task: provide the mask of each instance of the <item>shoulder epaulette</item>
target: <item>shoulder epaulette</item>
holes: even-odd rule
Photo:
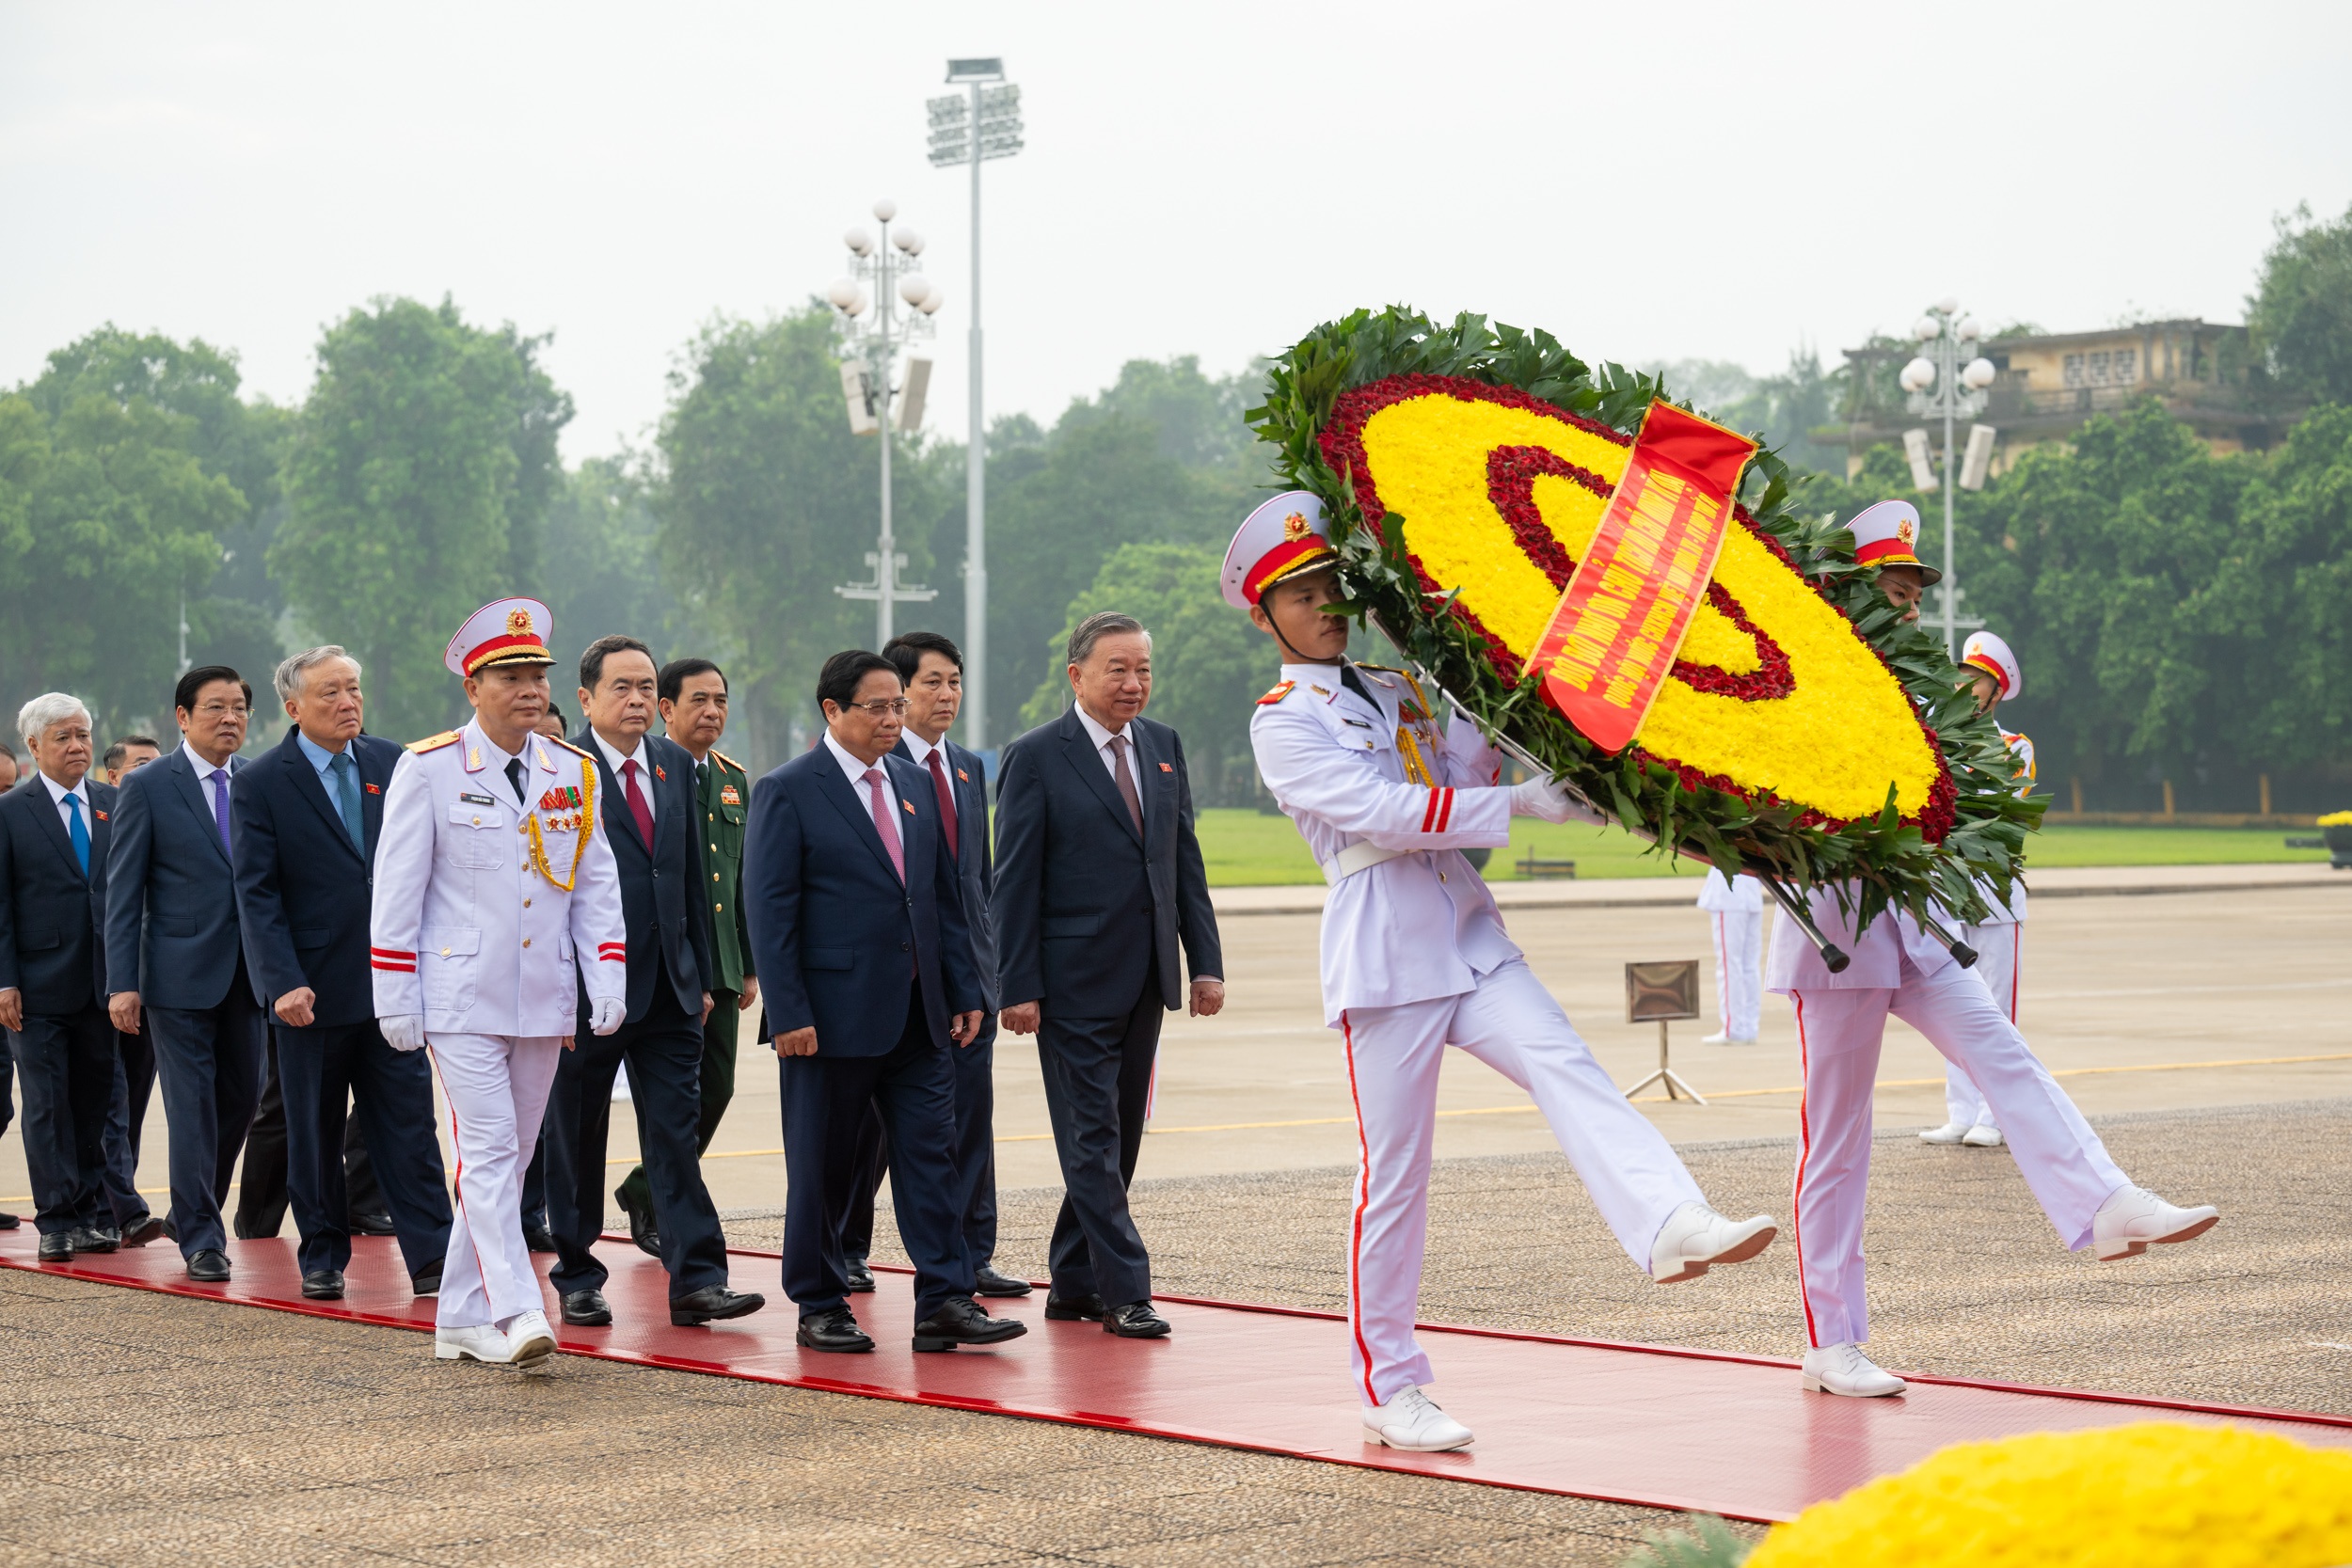
[[[711,751],[711,755],[715,757],[725,767],[738,772],[747,773],[745,767],[714,747]]]
[[[593,754],[584,749],[558,736],[541,736],[552,743],[585,759],[591,758]]]
[[[1371,670],[1386,673],[1405,673],[1406,672],[1397,667],[1383,666],[1366,661],[1356,661],[1355,667],[1360,669]]]
[[[436,751],[456,743],[460,737],[458,731],[449,730],[427,737],[408,743],[405,748],[411,753],[421,754]]]
[[[1286,680],[1276,686],[1257,700],[1258,705],[1268,705],[1280,703],[1295,687],[1295,681]]]

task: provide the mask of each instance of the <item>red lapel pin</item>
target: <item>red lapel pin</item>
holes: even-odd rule
[[[666,782],[666,772],[661,766],[657,763],[654,769],[656,773],[658,781]]]
[[[363,784],[366,793],[373,795],[381,795],[381,787],[372,783]]]
[[[964,782],[969,782],[968,772],[959,767],[956,771],[958,780]]]
[[[93,808],[93,813],[95,819],[102,822],[109,819],[107,812]]]
[[[1161,772],[1172,772],[1172,765],[1163,762],[1158,765]]]
[[[911,802],[902,799],[902,806],[910,815],[914,815],[915,810]]]

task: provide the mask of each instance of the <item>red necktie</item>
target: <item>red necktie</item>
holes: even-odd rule
[[[893,817],[887,806],[884,792],[884,774],[879,768],[866,769],[864,778],[869,788],[872,815],[875,824],[901,882],[905,881],[906,873],[901,842]]]
[[[953,793],[944,771],[941,749],[934,747],[927,757],[927,764],[931,775],[941,812],[944,834],[952,858],[960,859],[959,827]]]
[[[638,784],[639,762],[631,757],[623,763],[622,771],[625,783],[625,798],[649,855],[654,844],[654,818],[649,803]]]

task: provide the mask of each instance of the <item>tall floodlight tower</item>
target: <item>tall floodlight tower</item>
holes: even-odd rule
[[[899,356],[915,342],[930,339],[944,296],[921,272],[918,259],[926,242],[914,229],[891,232],[897,205],[887,198],[876,202],[871,212],[881,228],[879,240],[861,227],[850,228],[843,238],[850,254],[850,271],[828,287],[826,297],[834,309],[844,393],[852,433],[880,437],[880,525],[878,549],[865,558],[874,569],[873,580],[835,588],[844,598],[877,602],[877,650],[895,636],[894,604],[935,599],[936,590],[898,582],[906,559],[895,546],[892,493],[892,433],[919,430],[931,360],[910,355],[899,376]],[[902,321],[893,302],[907,308]]]
[[[965,659],[963,705],[964,743],[977,752],[985,749],[987,729],[987,602],[984,488],[985,451],[981,303],[980,168],[983,161],[1010,157],[1023,150],[1019,87],[1005,82],[1001,58],[949,59],[946,82],[967,87],[967,94],[946,95],[928,101],[930,160],[935,167],[967,164],[970,171],[971,273],[967,482],[967,522]]]
[[[1991,425],[1973,426],[1964,461],[1956,461],[1954,444],[1956,420],[1976,416],[1987,404],[1987,390],[1999,373],[1992,361],[1977,354],[1979,330],[1973,317],[1962,314],[1958,301],[1947,297],[1932,305],[1914,325],[1913,335],[1923,352],[1904,366],[1898,377],[1913,414],[1941,419],[1943,432],[1941,482],[1944,499],[1943,562],[1938,613],[1948,658],[1959,658],[1961,629],[1981,627],[1982,619],[1959,615],[1962,594],[1956,573],[1955,485],[1977,490],[1984,484],[1995,433]],[[1922,490],[1934,489],[1936,475],[1928,458],[1926,431],[1906,431],[1905,444],[1915,483]]]

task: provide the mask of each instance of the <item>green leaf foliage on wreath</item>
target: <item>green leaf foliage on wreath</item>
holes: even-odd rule
[[[1342,392],[1395,375],[1451,376],[1519,390],[1633,436],[1653,399],[1680,402],[1657,379],[1611,363],[1590,368],[1545,331],[1497,325],[1467,312],[1442,326],[1416,311],[1394,306],[1377,313],[1364,309],[1316,327],[1270,366],[1266,402],[1245,417],[1278,451],[1277,473],[1321,499],[1332,522],[1343,606],[1360,624],[1369,619],[1488,734],[1507,738],[1661,853],[1692,855],[1732,875],[1745,868],[1772,876],[1793,889],[1829,885],[1864,924],[1891,908],[1948,923],[1987,913],[1973,879],[1984,876],[2004,898],[2021,867],[2025,834],[2038,825],[2043,802],[2020,794],[1998,726],[1976,711],[1942,645],[1877,592],[1878,568],[1856,564],[1851,533],[1799,508],[1791,470],[1774,451],[1758,451],[1739,497],[1752,517],[1891,666],[1936,738],[1957,791],[1955,824],[1938,846],[1897,818],[1892,784],[1880,816],[1834,829],[1802,821],[1800,807],[1683,783],[1671,769],[1597,749],[1543,699],[1535,670],[1510,684],[1489,664],[1479,638],[1443,597],[1423,594],[1405,551],[1400,514],[1391,511],[1379,534],[1366,528],[1349,479],[1327,465],[1318,439]]]

